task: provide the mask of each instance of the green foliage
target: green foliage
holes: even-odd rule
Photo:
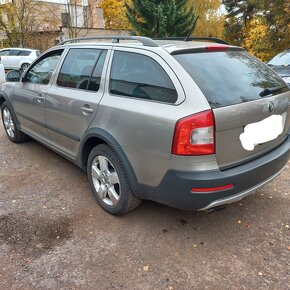
[[[193,6],[195,13],[199,16],[195,30],[193,36],[208,37],[212,37],[223,38],[224,32],[224,25],[223,27],[225,16],[220,13],[221,0],[202,0],[204,1],[196,0],[189,0],[189,4]]]
[[[225,36],[228,41],[233,44],[245,46],[249,51],[259,57],[263,60],[267,60],[273,56],[289,47],[290,39],[290,2],[287,0],[222,0],[228,13],[225,25]]]
[[[126,4],[127,14],[129,21],[133,27],[140,34],[145,36],[154,37],[186,36],[192,29],[196,17],[192,6],[188,8],[188,0],[132,0],[130,5]]]
[[[131,27],[126,15],[125,0],[100,0],[99,5],[99,7],[103,9],[104,13],[105,23],[105,28],[108,29],[118,29],[131,30]]]

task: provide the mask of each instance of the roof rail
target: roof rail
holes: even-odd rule
[[[167,37],[165,38],[154,38],[154,40],[169,40],[186,41],[192,41],[196,40],[205,41],[211,41],[216,43],[229,45],[229,43],[221,39],[212,37],[190,37],[185,39],[184,37]]]
[[[62,45],[66,43],[75,43],[77,42],[89,40],[108,39],[112,40],[113,43],[119,43],[121,39],[122,40],[133,40],[141,42],[144,46],[153,47],[158,47],[158,46],[155,41],[150,38],[146,37],[138,36],[94,36],[92,37],[86,37],[74,38],[63,41],[58,44],[61,45]]]

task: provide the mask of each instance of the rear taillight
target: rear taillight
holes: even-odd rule
[[[207,155],[215,153],[215,129],[214,116],[212,111],[208,110],[203,112],[192,115],[179,120],[176,124],[173,141],[172,150],[172,154],[179,155],[190,155],[194,156],[199,155]]]

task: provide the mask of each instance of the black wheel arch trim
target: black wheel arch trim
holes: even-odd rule
[[[18,119],[13,107],[8,97],[2,92],[1,92],[0,96],[0,100],[2,97],[4,100],[3,104],[5,102],[6,102],[8,106],[10,111],[12,114],[16,124],[17,129],[20,130],[21,130],[20,128],[20,124],[19,119]],[[1,104],[0,109],[2,106]]]
[[[87,131],[81,142],[79,150],[78,158],[77,162],[82,169],[86,171],[86,162],[88,161],[84,159],[83,149],[85,150],[86,143],[89,139],[93,138],[97,138],[102,140],[110,146],[111,146],[120,159],[122,163],[127,176],[132,191],[136,196],[141,198],[144,194],[143,195],[142,185],[138,183],[137,177],[131,164],[119,143],[117,141],[113,136],[103,129],[99,128],[91,128],[87,130]]]

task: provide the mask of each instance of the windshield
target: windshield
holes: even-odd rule
[[[279,66],[290,65],[290,52],[289,50],[284,52],[283,52],[274,57],[271,61],[268,62],[268,66],[269,65]]]
[[[255,58],[251,56],[245,51],[241,51],[227,50],[228,51],[214,52],[188,53],[184,54],[174,55],[177,61],[183,66],[199,87],[207,99],[212,108],[216,108],[256,100],[266,96],[265,90],[271,91],[272,90],[278,93],[289,90],[281,78],[277,75],[265,64],[259,61]],[[280,88],[278,92],[276,88]]]

